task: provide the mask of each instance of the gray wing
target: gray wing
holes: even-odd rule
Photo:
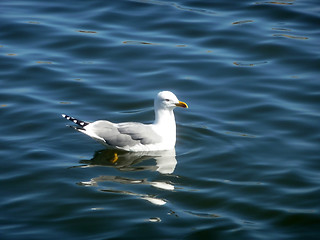
[[[161,141],[161,137],[155,132],[153,130],[150,125],[142,124],[143,123],[128,122],[124,123],[114,124],[108,121],[97,121],[92,123],[90,127],[93,132],[98,136],[104,140],[107,144],[111,146],[118,147],[133,146],[140,143],[144,145],[157,143]]]

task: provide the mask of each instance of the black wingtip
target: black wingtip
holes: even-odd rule
[[[65,118],[70,121],[71,121],[76,124],[83,128],[84,127],[90,123],[83,121],[82,121],[72,117],[65,114],[61,114],[63,118]]]

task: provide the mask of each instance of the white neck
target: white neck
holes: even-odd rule
[[[166,144],[168,145],[168,149],[174,148],[176,140],[176,125],[173,110],[163,109],[158,109],[155,113],[155,120],[153,126],[155,131],[165,140],[166,140]]]
[[[162,109],[157,109],[159,110],[155,111],[155,119],[154,124],[157,125],[165,126],[170,128],[174,127],[175,130],[175,117],[173,111],[174,110]]]

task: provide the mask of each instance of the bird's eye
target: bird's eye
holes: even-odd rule
[[[165,101],[169,102],[170,100],[169,99],[165,99]]]

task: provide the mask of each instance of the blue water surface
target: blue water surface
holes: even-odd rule
[[[320,159],[320,56],[320,8],[317,0],[239,1],[180,0],[172,1],[151,0],[123,1],[74,0],[60,1],[13,0],[0,2],[0,165],[0,239],[193,239],[319,239]],[[86,121],[105,119],[115,122],[134,121],[149,123],[153,121],[153,99],[160,90],[172,90],[179,99],[188,103],[190,109],[176,109],[177,133],[176,156],[134,154],[110,151],[84,135],[69,128],[60,113],[65,113]]]

